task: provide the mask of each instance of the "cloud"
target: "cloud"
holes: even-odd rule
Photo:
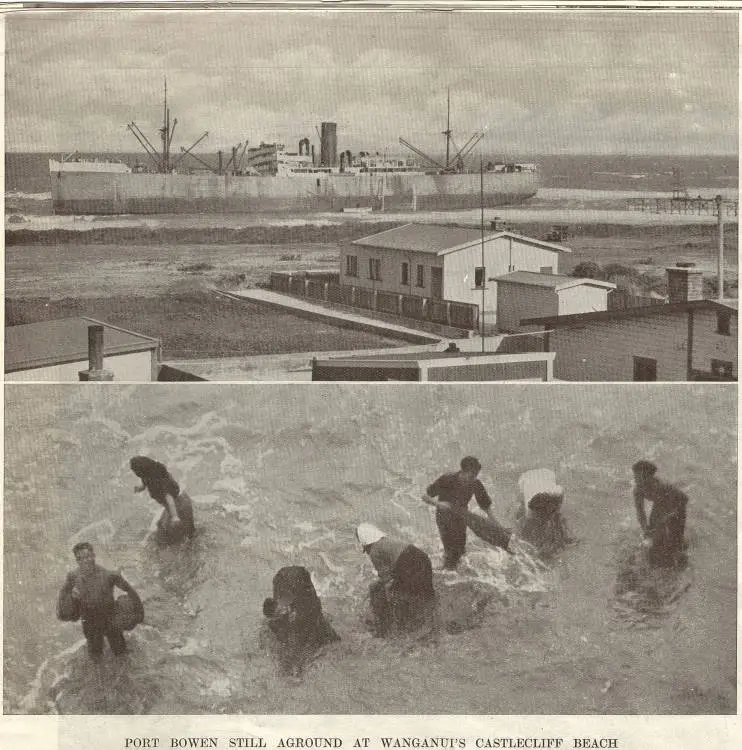
[[[487,129],[483,145],[512,153],[543,153],[553,149],[607,150],[702,149],[709,153],[737,152],[738,87],[737,15],[714,13],[581,12],[481,13],[175,11],[100,11],[10,14],[6,22],[6,147],[13,150],[117,150],[132,146],[124,125],[132,119],[154,135],[162,120],[162,80],[167,75],[171,113],[179,118],[178,135],[188,144],[208,129],[210,147],[225,147],[249,136],[251,142],[277,139],[289,142],[314,132],[314,127],[324,120],[338,121],[338,137],[351,148],[397,146],[399,135],[440,154],[446,115],[446,92],[450,87],[452,127],[461,146],[473,131]]]

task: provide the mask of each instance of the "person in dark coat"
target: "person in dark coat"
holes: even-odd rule
[[[520,476],[518,483],[521,496],[516,511],[516,519],[520,538],[532,544],[544,559],[553,556],[574,541],[562,512],[564,496],[563,488],[557,484],[554,472],[546,468],[527,471]]]
[[[364,552],[368,555],[379,577],[368,587],[376,634],[383,637],[393,632],[410,632],[426,627],[435,628],[437,599],[433,583],[432,564],[427,554],[415,546],[392,538],[371,524],[363,523],[357,527],[356,534]]]
[[[77,570],[69,572],[59,594],[57,606],[57,616],[64,620],[81,620],[90,656],[97,659],[102,655],[105,637],[114,655],[124,654],[128,648],[121,628],[116,621],[116,603],[113,589],[118,588],[127,593],[139,612],[139,622],[144,614],[142,602],[134,588],[119,574],[108,570],[96,564],[93,546],[87,542],[80,542],[73,547],[73,553],[78,565]]]
[[[477,477],[481,468],[480,460],[469,455],[461,460],[459,471],[442,475],[429,485],[423,498],[424,502],[436,506],[436,522],[444,549],[444,569],[455,570],[465,551],[467,535],[467,524],[465,514],[453,512],[448,506],[455,510],[466,511],[473,496],[480,507],[492,521],[499,525],[491,508],[492,502],[484,486]],[[440,503],[432,502],[436,497]]]
[[[163,464],[145,456],[136,456],[130,459],[130,467],[134,474],[141,480],[141,484],[133,488],[136,493],[147,490],[154,501],[163,506],[164,510],[157,523],[157,540],[163,544],[173,544],[185,538],[192,538],[195,533],[195,526],[192,501],[185,492],[181,492],[180,487]]]
[[[265,599],[263,605],[263,614],[267,619],[269,627],[278,642],[279,660],[284,671],[294,675],[300,674],[306,662],[317,649],[326,644],[340,639],[324,615],[319,597],[314,587],[309,571],[304,566],[287,566],[280,569],[273,578],[273,596]]]
[[[638,521],[645,537],[645,543],[648,548],[648,558],[651,565],[657,567],[671,567],[684,564],[687,560],[684,550],[686,546],[684,538],[688,497],[674,485],[660,480],[656,477],[657,466],[649,460],[639,460],[632,467],[634,482],[633,497]],[[648,520],[644,502],[652,503],[652,507]]]

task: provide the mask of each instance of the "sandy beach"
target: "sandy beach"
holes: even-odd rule
[[[293,316],[246,305],[239,306],[212,295],[211,289],[238,290],[266,284],[272,271],[337,270],[341,251],[352,240],[409,222],[481,226],[481,211],[365,215],[323,214],[299,217],[216,215],[121,217],[77,217],[29,215],[26,222],[7,226],[6,235],[6,326],[71,315],[86,315],[163,340],[163,358],[176,360],[383,348],[400,342],[300,320]],[[544,188],[535,199],[521,206],[490,208],[484,213],[486,232],[494,221],[524,235],[546,240],[554,224],[567,225],[568,233],[562,244],[570,250],[561,257],[559,272],[568,275],[579,263],[617,264],[640,272],[652,288],[662,293],[666,266],[682,261],[695,263],[710,280],[717,273],[717,220],[710,215],[664,214],[627,210],[627,201],[656,194],[633,191],[597,191]],[[736,217],[725,220],[725,277],[732,294],[736,295],[738,265]]]

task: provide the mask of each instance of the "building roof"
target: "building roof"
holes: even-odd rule
[[[551,288],[557,291],[581,285],[593,286],[611,290],[616,288],[616,284],[599,280],[587,278],[580,278],[562,275],[523,271],[516,271],[493,278],[499,283],[508,283]]]
[[[151,350],[159,346],[159,340],[132,332],[86,317],[60,319],[28,324],[5,327],[5,372],[9,373],[75,362],[86,362],[88,358],[88,328],[92,325],[104,325],[104,356],[110,356]]]
[[[723,310],[730,310],[736,313],[738,308],[738,300],[734,299],[714,300],[705,299],[689,301],[627,308],[613,311],[602,311],[559,316],[539,317],[520,320],[521,325],[542,325],[553,328],[560,327],[568,327],[593,322],[619,321],[623,319],[684,312],[699,309],[704,309],[716,311]]]
[[[482,242],[482,229],[477,227],[464,227],[429,224],[418,224],[410,223],[356,240],[351,244],[377,248],[440,255],[456,251]],[[491,232],[484,233],[484,241],[489,241],[505,236],[530,244],[561,252],[572,252],[568,247],[524,236],[508,231]]]
[[[364,354],[355,354],[351,353],[323,358],[323,362],[375,362],[397,363],[402,362],[422,362],[432,360],[452,361],[456,359],[472,359],[491,356],[497,352],[462,351],[458,352],[434,351],[402,352],[391,350],[386,353]]]

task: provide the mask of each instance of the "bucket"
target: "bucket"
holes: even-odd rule
[[[57,616],[59,620],[67,622],[73,622],[79,620],[81,615],[81,609],[80,600],[74,597],[69,593],[60,592],[57,605]]]
[[[123,594],[116,599],[114,611],[113,622],[114,627],[120,630],[125,631],[131,630],[143,621],[144,617],[143,607],[139,604],[128,594]]]

